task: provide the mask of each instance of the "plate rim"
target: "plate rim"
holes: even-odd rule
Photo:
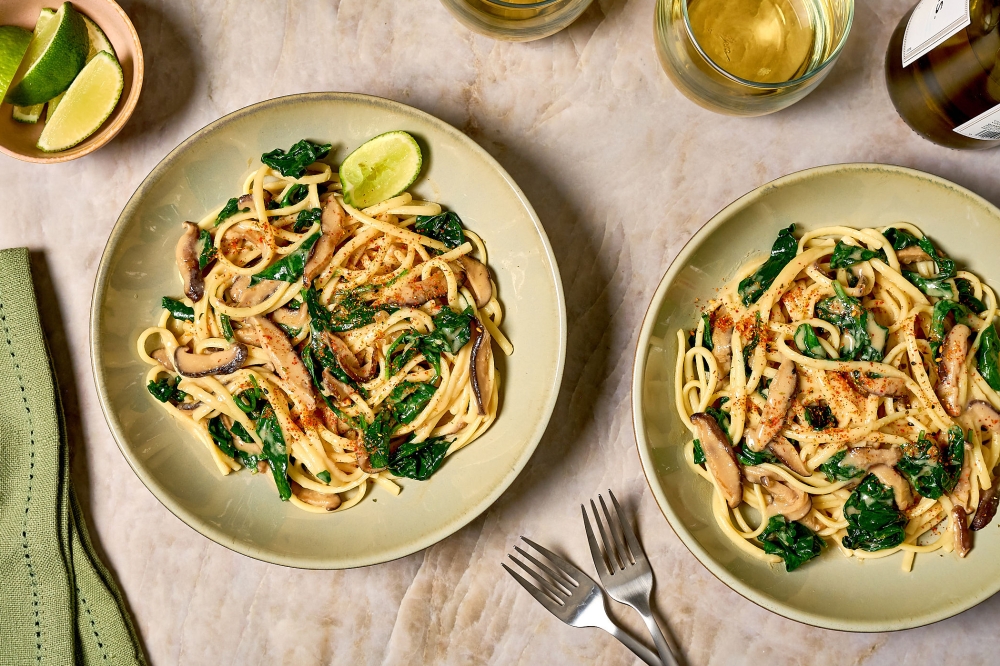
[[[682,524],[661,489],[650,453],[650,446],[643,423],[642,392],[645,379],[645,353],[666,291],[697,247],[731,215],[755,202],[775,189],[798,182],[833,173],[878,171],[927,181],[954,191],[986,209],[1000,221],[1000,208],[981,196],[964,187],[942,177],[913,168],[881,163],[850,162],[810,167],[771,180],[749,191],[721,209],[704,223],[681,248],[664,273],[652,296],[644,314],[633,357],[631,400],[632,424],[643,476],[662,515],[672,530],[691,555],[719,581],[735,593],[758,606],[790,620],[810,626],[844,632],[877,633],[900,631],[930,625],[958,615],[984,602],[1000,591],[1000,576],[980,592],[959,603],[943,607],[938,610],[891,621],[848,621],[800,610],[767,596],[739,579],[720,565]]]
[[[129,466],[149,492],[172,514],[201,535],[228,549],[254,559],[291,568],[311,570],[340,570],[376,565],[405,557],[421,551],[447,538],[483,514],[513,483],[527,464],[544,435],[560,394],[567,350],[567,310],[559,267],[546,231],[528,198],[503,166],[479,144],[449,123],[427,112],[388,98],[352,92],[329,91],[292,94],[256,102],[226,114],[198,129],[167,153],[140,182],[118,216],[102,252],[92,291],[89,328],[92,375],[102,413],[115,442]],[[120,421],[110,408],[110,399],[102,370],[103,354],[101,350],[100,307],[105,298],[110,271],[110,250],[118,244],[126,228],[126,217],[131,215],[147,192],[172,165],[185,150],[200,140],[207,133],[268,108],[309,101],[344,102],[385,108],[426,122],[463,145],[482,159],[499,174],[526,210],[541,240],[543,251],[551,269],[558,315],[558,346],[555,372],[551,380],[550,392],[537,427],[520,455],[498,484],[478,503],[468,508],[455,519],[439,528],[407,543],[368,556],[344,558],[308,558],[284,555],[250,545],[229,536],[221,529],[194,515],[172,499],[166,491],[129,451]]]

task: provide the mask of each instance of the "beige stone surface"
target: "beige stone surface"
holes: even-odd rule
[[[638,326],[654,287],[681,245],[715,212],[750,189],[789,172],[832,162],[875,161],[915,167],[946,177],[1000,204],[1000,152],[964,153],[939,148],[917,137],[897,118],[884,87],[882,71],[888,36],[912,0],[866,0],[858,6],[853,34],[835,71],[813,95],[782,113],[759,119],[726,118],[699,109],[676,92],[660,70],[652,42],[653,0],[597,0],[572,28],[539,43],[507,44],[470,34],[434,0],[123,0],[144,44],[148,78],[134,118],[112,144],[87,158],[61,165],[36,166],[0,157],[0,247],[28,245],[35,253],[39,288],[76,446],[72,471],[94,536],[125,591],[153,664],[633,664],[631,655],[601,631],[565,628],[503,574],[499,562],[521,533],[558,547],[590,571],[578,503],[609,486],[633,509],[659,584],[657,603],[692,664],[807,664],[986,663],[991,660],[1000,597],[949,621],[917,630],[881,635],[845,634],[811,628],[766,612],[721,585],[687,552],[659,514],[640,471],[630,420],[629,379]],[[89,306],[98,260],[116,217],[146,173],[180,141],[213,119],[251,103],[281,95],[318,90],[347,90],[385,96],[427,111],[462,129],[495,156],[528,194],[550,236],[564,279],[570,325],[565,380],[552,423],[528,468],[494,507],[459,533],[422,553],[368,569],[337,572],[298,571],[253,561],[206,540],[166,511],[139,482],[116,447],[97,404],[88,351]],[[638,617],[618,606],[616,615],[638,632]]]

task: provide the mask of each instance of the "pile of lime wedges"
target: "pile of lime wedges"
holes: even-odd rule
[[[113,111],[121,96],[124,81],[122,71],[113,48],[103,31],[93,21],[66,2],[58,10],[42,9],[33,32],[17,26],[0,26],[0,98],[13,106],[13,119],[21,123],[38,124],[44,118],[44,126],[36,147],[48,153],[66,150],[78,144],[97,131]]]

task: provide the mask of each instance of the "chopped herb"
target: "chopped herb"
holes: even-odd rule
[[[930,239],[925,236],[917,240],[916,244],[934,261],[937,272],[934,276],[926,278],[913,271],[901,271],[906,279],[928,296],[940,298],[955,299],[956,295],[948,279],[955,277],[955,262],[939,252]],[[910,240],[916,238],[909,234],[905,234],[909,237],[904,239],[907,244],[902,247],[908,247],[914,245]]]
[[[199,232],[199,237],[197,243],[197,249],[199,257],[198,261],[200,270],[204,270],[209,263],[216,258],[216,249],[213,243],[212,236],[207,230],[201,229]]]
[[[159,401],[165,403],[169,402],[176,403],[183,402],[188,395],[187,393],[175,387],[180,379],[174,380],[168,377],[163,377],[158,380],[149,382],[146,389]]]
[[[311,328],[312,333],[309,346],[304,349],[302,355],[305,364],[306,357],[311,357],[306,369],[312,368],[320,374],[316,377],[318,381],[317,385],[322,388],[322,369],[329,370],[337,380],[354,389],[361,392],[361,387],[352,378],[342,366],[338,357],[331,347],[324,340],[324,336],[315,328]]]
[[[331,144],[319,144],[303,139],[294,144],[287,152],[281,149],[276,149],[261,156],[262,163],[280,172],[283,176],[297,178],[303,177],[308,166],[326,156],[331,148]]]
[[[816,430],[824,430],[832,427],[836,427],[837,421],[832,412],[831,408],[825,404],[814,404],[812,405],[806,405],[804,413],[805,419],[809,426]]]
[[[263,392],[256,384],[253,379],[254,387],[243,391],[233,396],[234,401],[241,410],[252,420],[257,420],[268,405]],[[251,440],[241,437],[245,441],[253,441]]]
[[[237,422],[233,424],[232,433],[225,426],[221,416],[217,416],[209,421],[208,430],[216,446],[225,454],[250,470],[252,474],[256,474],[258,464],[264,457],[244,451],[235,445],[232,435],[235,434],[246,442],[253,441],[246,433],[245,429]],[[242,438],[246,434],[246,439]]]
[[[903,270],[902,273],[904,277],[926,295],[932,297],[950,299],[954,299],[954,292],[949,281],[951,276],[944,276],[938,275],[928,278],[924,278],[917,272]]]
[[[328,470],[324,470],[316,474],[316,478],[323,482],[323,483],[328,484],[331,482],[332,478]]]
[[[300,211],[297,215],[296,220],[292,228],[293,233],[302,233],[309,229],[315,223],[321,221],[322,210],[318,208],[313,208]]]
[[[278,204],[278,208],[283,208],[295,205],[305,199],[308,194],[308,188],[305,184],[297,183],[291,186]]]
[[[794,335],[794,342],[799,351],[810,358],[819,359],[827,359],[827,354],[812,326],[806,323],[798,325]]]
[[[781,271],[797,254],[798,243],[792,234],[796,225],[793,224],[779,232],[777,238],[772,246],[769,259],[751,275],[740,282],[738,288],[742,302],[746,306],[756,302],[771,285]]]
[[[892,490],[880,482],[874,474],[868,474],[848,498],[844,506],[844,518],[848,523],[847,534],[843,539],[843,547],[850,549],[858,549],[872,552],[898,546],[905,538],[904,526],[907,522],[906,516],[897,508]]]
[[[239,209],[239,199],[233,196],[227,203],[217,216],[215,226],[219,225],[226,220],[242,210],[249,210],[249,208]]]
[[[746,369],[747,377],[751,374],[750,369],[753,356],[756,349],[760,342],[763,327],[763,323],[759,312],[754,312],[754,323],[751,329],[750,339],[744,343],[743,348],[744,365]]]
[[[220,327],[224,337],[227,341],[232,342],[235,340],[234,332],[232,328],[230,316],[224,314],[220,314]]]
[[[994,390],[1000,391],[1000,341],[994,325],[990,324],[980,337],[980,345],[977,351],[977,368],[979,373]]]
[[[702,320],[704,325],[702,339],[702,346],[711,352],[714,348],[712,338],[712,329],[710,316],[706,313],[702,313]]]
[[[253,438],[246,430],[240,422],[234,421],[231,429],[232,433],[238,437],[242,441],[248,444],[250,444],[254,442]]]
[[[294,339],[301,333],[302,329],[293,327],[282,323],[277,324],[290,338]]]
[[[286,255],[276,262],[251,277],[251,286],[265,280],[277,280],[295,284],[302,276],[305,266],[308,261],[312,248],[321,236],[321,232],[317,231],[302,242],[297,249]]]
[[[886,262],[887,258],[884,251],[880,249],[876,251],[870,250],[859,246],[846,244],[842,241],[838,241],[832,254],[830,262],[830,269],[836,269],[847,268],[858,263],[871,260],[876,258]]]
[[[726,434],[727,438],[730,437],[729,433],[731,422],[731,415],[719,408],[710,406],[706,408],[705,412],[714,418],[722,431]]]
[[[442,437],[435,437],[416,443],[408,441],[399,446],[392,454],[389,470],[394,476],[409,478],[422,481],[427,479],[437,471],[442,464],[450,446],[450,442]]]
[[[971,281],[964,278],[956,278],[955,283],[958,292],[959,302],[973,312],[977,314],[984,312],[987,308],[985,304],[979,299],[975,297]]]
[[[237,449],[234,444],[232,434],[226,427],[221,416],[217,416],[209,420],[208,425],[208,431],[216,445],[224,454],[234,459],[237,457]]]
[[[267,460],[276,484],[281,500],[286,501],[291,497],[291,489],[288,477],[288,450],[280,426],[272,408],[268,405],[261,416],[257,419],[256,430],[263,443],[263,458]]]
[[[849,481],[864,475],[866,470],[857,468],[843,462],[848,451],[844,449],[819,466],[819,470],[832,482],[841,481]]]
[[[892,246],[894,250],[898,251],[919,244],[919,240],[914,236],[908,232],[902,229],[894,228],[891,227],[885,230],[884,235]]]
[[[758,452],[754,451],[744,444],[742,444],[736,448],[737,458],[742,465],[747,466],[753,466],[768,463],[777,464],[780,462],[770,449],[766,448]]]
[[[403,424],[409,424],[422,412],[437,390],[433,385],[424,383],[415,383],[404,381],[397,386],[388,397],[387,401],[396,415],[397,420]]]
[[[695,464],[702,465],[706,464],[706,458],[699,439],[693,439],[693,459]]]
[[[932,499],[937,499],[953,490],[959,478],[964,458],[964,449],[965,437],[961,427],[954,426],[948,430],[948,446],[943,452],[936,442],[925,437],[925,433],[921,432],[916,443],[911,443],[902,447],[903,457],[897,465],[898,470],[906,475],[914,489],[922,496]]]
[[[390,463],[390,438],[396,424],[391,410],[382,410],[376,414],[372,422],[364,427],[363,434],[363,443],[368,454],[371,467],[376,469],[388,467]]]
[[[194,321],[194,311],[192,307],[187,306],[175,299],[164,296],[161,300],[161,307],[168,310],[173,318],[177,320],[190,321]]]
[[[320,292],[311,288],[304,292],[303,297],[311,319],[310,325],[314,328],[321,331],[344,332],[365,326],[373,322],[378,310],[359,300],[355,294],[349,293],[335,302],[333,311],[326,308],[320,301]]]
[[[769,520],[767,526],[759,538],[765,553],[778,555],[784,560],[786,571],[791,572],[809,560],[819,555],[825,542],[811,530],[797,521],[788,521],[783,515],[774,515]]]
[[[841,347],[839,351],[841,359],[848,360],[881,361],[888,330],[878,324],[870,314],[861,305],[859,300],[848,295],[839,281],[833,281],[834,295],[821,300],[816,305],[816,316],[837,326],[842,330]]]
[[[956,268],[955,261],[949,258],[941,252],[939,252],[932,242],[925,236],[919,240],[918,244],[933,260],[940,276],[954,276]]]
[[[417,216],[413,230],[423,235],[441,242],[451,249],[457,248],[465,242],[465,238],[461,220],[455,212],[445,212],[434,216]]]
[[[471,321],[475,317],[471,307],[460,313],[456,313],[446,306],[433,320],[435,328],[431,333],[421,333],[412,329],[404,332],[391,344],[386,355],[389,360],[391,372],[396,372],[419,353],[423,354],[435,369],[435,375],[440,374],[440,355],[445,352],[456,353],[471,339]]]
[[[939,300],[934,306],[932,313],[928,342],[934,359],[938,360],[938,353],[946,335],[945,330],[945,324],[948,313],[952,313],[956,323],[969,324],[967,308],[958,302],[950,300]]]

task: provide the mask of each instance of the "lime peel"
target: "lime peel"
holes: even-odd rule
[[[28,124],[36,124],[40,118],[45,108],[45,103],[27,107],[14,106],[12,112],[12,117],[16,122]]]

